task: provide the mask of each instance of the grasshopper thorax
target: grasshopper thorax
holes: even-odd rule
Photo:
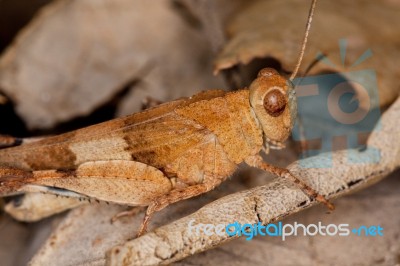
[[[254,80],[250,86],[250,103],[260,124],[263,131],[265,140],[272,144],[277,144],[274,146],[280,146],[289,136],[297,115],[297,107],[295,93],[292,82],[284,78],[275,70],[271,68],[264,68],[258,73],[258,77]]]

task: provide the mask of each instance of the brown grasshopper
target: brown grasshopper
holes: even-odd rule
[[[162,209],[170,204],[202,194],[216,187],[236,170],[237,165],[243,161],[252,166],[292,180],[309,196],[325,204],[332,210],[334,206],[306,184],[291,174],[288,170],[270,165],[264,162],[259,154],[261,150],[268,152],[269,147],[282,148],[292,129],[297,113],[295,92],[292,83],[281,76],[273,69],[266,68],[261,70],[249,88],[233,92],[218,90],[205,91],[191,97],[177,100],[134,114],[71,132],[21,145],[0,150],[0,196],[14,195],[26,192],[41,192],[73,197],[87,198],[133,206],[148,206],[139,234],[144,233],[149,220],[153,213]],[[301,62],[316,0],[313,0],[301,51],[296,68],[292,75],[291,80],[295,77]],[[14,141],[5,139],[9,144]]]

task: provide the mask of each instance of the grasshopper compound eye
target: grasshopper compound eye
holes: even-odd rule
[[[263,104],[265,109],[268,114],[274,117],[276,117],[283,113],[286,107],[286,99],[284,94],[278,89],[273,89],[266,94],[263,100]]]

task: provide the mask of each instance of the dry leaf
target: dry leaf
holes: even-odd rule
[[[195,91],[222,83],[215,78],[211,78],[211,55],[207,48],[208,44],[201,36],[201,32],[192,29],[183,23],[181,19],[172,9],[169,1],[160,1],[155,5],[146,1],[115,0],[111,1],[76,0],[72,1],[61,0],[52,3],[44,8],[38,15],[17,37],[0,59],[0,87],[16,104],[16,110],[24,119],[30,128],[46,128],[77,116],[86,115],[109,99],[132,81],[142,81],[135,91],[146,90],[147,96],[158,97],[162,100],[190,95]],[[124,114],[138,110],[131,107],[133,102],[126,102],[119,113]],[[140,93],[133,93],[136,103],[144,98]]]
[[[3,209],[15,219],[20,221],[29,222],[33,222],[38,221],[44,218],[55,214],[60,213],[66,210],[77,207],[85,203],[76,198],[58,198],[57,196],[50,194],[32,193],[28,193],[16,198],[8,203]]]
[[[397,79],[400,73],[399,68],[395,66],[400,56],[399,42],[400,38],[400,33],[394,25],[398,24],[400,5],[388,1],[378,3],[364,0],[352,1],[342,1],[319,1],[317,5],[301,70],[305,70],[317,57],[318,53],[323,53],[331,61],[332,65],[321,62],[317,64],[311,69],[310,74],[329,72],[348,72],[367,69],[373,69],[377,73],[380,96],[380,105],[386,105],[392,102],[399,94],[400,89]],[[251,1],[246,9],[234,16],[227,27],[228,41],[215,62],[215,71],[230,68],[239,64],[247,64],[256,58],[262,58],[271,57],[277,60],[285,71],[293,71],[297,59],[305,28],[305,24],[309,7],[309,2],[294,0],[286,1],[273,0],[269,1]],[[347,40],[347,49],[341,54],[339,47],[339,42],[342,38]],[[356,63],[369,48],[372,52],[372,57],[368,58],[361,62]],[[345,56],[344,62],[341,61],[341,55]]]
[[[23,247],[27,240],[30,234],[29,229],[21,224],[15,223],[10,217],[6,217],[3,215],[1,215],[0,220],[0,233],[1,237],[0,246],[0,256],[2,265],[16,265],[16,258],[21,255],[21,252],[26,252]]]

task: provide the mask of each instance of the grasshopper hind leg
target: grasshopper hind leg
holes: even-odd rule
[[[177,189],[173,190],[169,193],[153,201],[148,207],[146,211],[144,219],[138,232],[137,237],[141,236],[146,232],[147,226],[154,213],[159,211],[171,204],[200,195],[207,192],[211,190],[223,181],[218,178],[213,178],[209,177],[211,178],[206,178],[204,183],[190,186],[182,189]]]
[[[133,207],[125,211],[120,212],[115,215],[111,218],[111,223],[115,223],[118,220],[124,217],[130,216],[134,216],[143,211],[147,208],[146,207],[140,206],[138,207]]]

